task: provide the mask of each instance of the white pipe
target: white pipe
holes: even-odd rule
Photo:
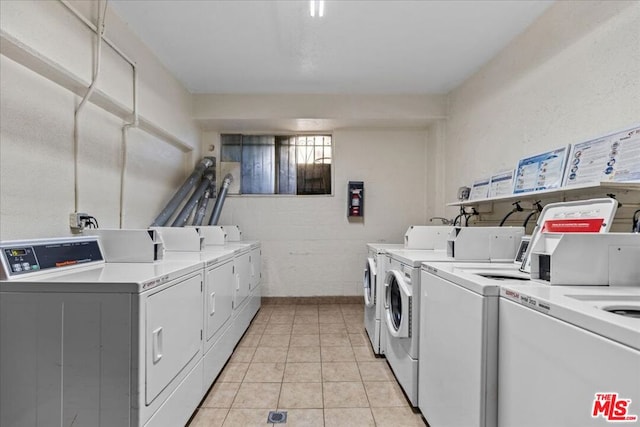
[[[79,135],[78,120],[79,114],[95,89],[97,85],[100,69],[100,61],[103,35],[105,30],[104,21],[106,13],[106,8],[108,0],[105,0],[104,6],[104,10],[101,14],[100,4],[100,0],[98,0],[98,18],[97,33],[96,56],[92,81],[88,89],[80,103],[75,110],[74,115],[73,149],[74,155],[74,212],[78,212],[79,206],[78,160],[79,140]]]
[[[90,29],[97,34],[97,28],[91,21],[86,18],[79,12],[66,0],[59,0],[62,5],[63,5],[71,12],[82,22]],[[135,67],[135,61],[132,60],[123,52],[108,38],[103,36],[103,41],[109,46],[121,57],[131,65]]]
[[[121,162],[120,191],[119,227],[124,229],[124,221],[125,213],[124,208],[125,186],[125,182],[127,159],[127,143],[128,129],[137,128],[139,124],[138,109],[138,78],[137,69],[135,64],[131,64],[133,69],[133,121],[124,125],[122,128]]]

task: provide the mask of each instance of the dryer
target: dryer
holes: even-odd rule
[[[0,285],[0,424],[9,426],[94,425],[139,426],[173,426],[185,424],[203,396],[202,332],[203,328],[203,279],[201,262],[184,261],[137,263],[105,263],[98,237],[73,237],[57,239],[5,242],[0,244],[3,278]]]

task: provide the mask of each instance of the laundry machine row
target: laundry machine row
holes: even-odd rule
[[[101,236],[0,243],[3,276],[0,282],[0,425],[15,426],[73,425],[176,426],[185,424],[230,355],[259,306],[260,273],[258,244],[247,244],[248,251],[221,246],[188,255],[163,250],[159,230],[119,230],[115,232],[101,232]],[[235,273],[237,259],[241,265],[244,252],[255,260],[253,276],[250,263],[245,274]],[[145,248],[136,253],[136,262],[111,262],[134,247]],[[247,281],[248,295],[232,305],[239,291],[239,280]]]
[[[539,292],[546,293],[554,284],[571,285],[557,287],[583,293],[596,288],[606,292],[621,284],[630,285],[640,274],[637,260],[640,256],[640,234],[606,233],[617,208],[617,203],[611,199],[596,199],[588,201],[570,202],[547,205],[540,217],[527,254],[517,266],[492,264],[474,265],[459,263],[425,263],[422,268],[421,329],[419,379],[419,407],[428,422],[438,426],[553,425],[590,425],[582,418],[576,423],[575,413],[560,414],[552,409],[562,401],[556,382],[543,374],[542,370],[529,376],[522,374],[537,371],[531,368],[537,364],[564,359],[561,352],[549,346],[544,357],[517,359],[503,352],[503,331],[510,331],[519,353],[526,353],[534,344],[525,343],[529,336],[548,335],[542,324],[514,328],[503,314],[503,307],[506,289],[519,288],[519,295]],[[530,393],[521,390],[530,381],[544,383],[548,386],[544,393],[556,397],[554,405],[537,404],[545,399],[533,399]],[[592,233],[550,233],[548,219],[555,226],[564,226],[574,230],[597,224]],[[538,306],[538,295],[522,299],[523,305]],[[579,351],[563,362],[568,366],[582,357]],[[540,417],[526,421],[531,412],[537,412]],[[507,372],[504,367],[508,365],[518,367]],[[548,302],[542,302],[542,311],[549,307]],[[520,407],[513,404],[521,395]],[[583,287],[587,284],[612,286]],[[507,392],[506,384],[510,381],[511,386]],[[609,315],[612,323],[615,316]]]

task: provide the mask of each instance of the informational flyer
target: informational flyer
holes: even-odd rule
[[[603,182],[640,181],[640,125],[631,129],[573,145],[570,154],[565,175],[565,186],[570,186]]]
[[[567,146],[522,159],[517,164],[514,186],[514,194],[524,193],[539,190],[558,188],[562,185],[567,155],[570,146]]]
[[[482,178],[484,179],[477,180],[473,182],[470,193],[469,200],[473,200],[486,199],[488,195],[489,186],[490,182],[490,178]]]
[[[501,172],[496,174],[491,177],[490,182],[488,198],[506,196],[511,195],[513,191],[513,182],[514,170],[509,170],[511,171]]]

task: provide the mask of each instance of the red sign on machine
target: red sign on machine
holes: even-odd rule
[[[576,219],[568,219],[546,220],[541,231],[549,233],[597,233],[601,231],[601,228],[604,222],[604,218],[585,218],[583,219],[580,218]]]

